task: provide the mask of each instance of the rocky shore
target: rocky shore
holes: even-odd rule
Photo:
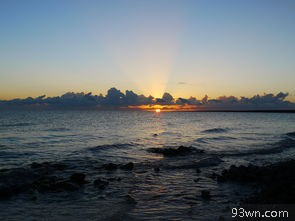
[[[232,165],[229,169],[223,170],[222,174],[217,176],[217,180],[220,182],[232,182],[239,183],[245,185],[250,185],[253,187],[254,191],[253,195],[242,199],[242,203],[255,204],[295,204],[295,160],[286,160],[288,161],[279,162],[263,166],[257,166],[253,165],[245,166],[239,166],[239,167]]]

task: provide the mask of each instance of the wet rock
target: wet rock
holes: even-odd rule
[[[147,151],[154,153],[158,153],[163,154],[163,155],[168,157],[177,156],[182,156],[191,153],[201,153],[205,152],[203,150],[199,150],[195,148],[192,147],[180,146],[177,148],[151,148]]]
[[[114,177],[106,179],[111,182],[116,181],[120,181],[123,179],[120,177]]]
[[[216,180],[218,176],[219,175],[214,172],[208,176],[210,178],[214,180]]]
[[[202,190],[201,193],[201,197],[204,199],[210,199],[211,197],[210,191],[208,190]]]
[[[196,170],[197,173],[201,173],[201,171],[198,167]]]
[[[81,173],[75,173],[71,175],[70,180],[75,183],[81,185],[82,185],[86,182],[85,180],[85,176],[86,178],[85,174]]]
[[[33,169],[37,169],[43,167],[43,165],[39,163],[33,162],[31,165],[32,170]]]
[[[70,181],[61,181],[57,182],[52,185],[51,185],[50,189],[54,191],[60,191],[58,192],[65,191],[75,191],[79,189],[80,187],[79,185]]]
[[[32,171],[27,169],[22,168],[18,168],[9,170],[0,173],[0,185],[2,190],[1,191],[1,195],[5,196],[6,195],[14,195],[28,190],[33,187],[32,186],[33,182],[37,179],[38,175],[39,174],[36,174]],[[7,193],[4,192],[7,191]]]
[[[134,163],[132,162],[130,162],[126,164],[121,166],[120,168],[126,170],[133,170],[134,166]]]
[[[126,196],[126,200],[128,204],[137,204],[136,200],[131,196],[129,195],[131,194],[127,194]]]
[[[202,179],[200,178],[196,178],[195,180],[194,178],[194,182],[198,182]]]
[[[227,181],[236,182],[243,184],[249,184],[255,187],[255,193],[251,196],[243,200],[245,202],[251,204],[266,204],[270,203],[275,204],[295,204],[295,175],[294,171],[295,167],[295,160],[287,160],[287,161],[275,163],[263,166],[256,166],[252,165],[244,166],[232,166],[228,169],[223,171],[222,174],[217,177],[219,182],[223,182]]]
[[[5,199],[10,197],[14,195],[15,194],[13,190],[10,186],[3,184],[1,184],[0,187],[0,199]]]
[[[98,178],[98,180],[97,178],[94,182],[94,186],[100,189],[105,189],[107,185],[108,187],[109,183],[110,182],[103,180],[102,180]]]
[[[62,171],[66,169],[67,167],[65,164],[61,163],[55,163],[51,165],[53,166],[52,167],[56,169],[57,170],[58,170]]]
[[[113,163],[106,163],[108,164],[103,164],[102,167],[107,170],[116,170],[118,167],[118,165]]]

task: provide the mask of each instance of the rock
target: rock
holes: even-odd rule
[[[199,150],[193,147],[180,146],[177,148],[151,148],[147,151],[154,153],[158,153],[163,154],[163,155],[168,157],[177,156],[182,156],[191,153],[201,153],[205,152],[203,150]]]
[[[106,179],[111,182],[116,181],[120,181],[123,179],[120,177],[115,178],[117,177],[115,177],[110,178]]]
[[[65,164],[61,163],[55,163],[51,165],[53,166],[52,167],[56,169],[57,170],[64,171],[62,170],[66,169],[67,166]]]
[[[37,169],[42,167],[43,165],[39,163],[33,162],[31,165],[32,170],[33,169]]]
[[[128,194],[127,193],[126,198],[127,203],[132,204],[137,204],[136,200],[131,196]]]
[[[223,182],[227,181],[236,182],[243,184],[250,184],[255,191],[253,195],[242,201],[248,204],[295,204],[295,175],[294,171],[295,165],[295,160],[285,160],[287,161],[279,162],[263,166],[256,166],[252,165],[244,166],[236,166],[232,165],[229,169],[223,170],[221,175],[217,176],[219,182]]]
[[[1,184],[0,187],[0,199],[5,199],[10,197],[14,195],[15,194],[13,190],[10,186],[3,184]]]
[[[218,176],[219,175],[214,172],[208,176],[210,178],[214,180],[216,180]]]
[[[194,179],[194,182],[198,182],[202,179],[200,178],[196,178],[198,179]]]
[[[104,180],[102,180],[98,178],[98,180],[97,178],[94,182],[94,186],[100,189],[104,189],[108,184],[109,186],[109,182]]]
[[[128,170],[133,170],[134,166],[134,163],[130,162],[126,164],[122,166],[121,165],[121,169]]]
[[[153,134],[154,137],[158,136],[158,134],[154,133],[156,134]]]
[[[79,189],[79,185],[75,183],[68,181],[61,181],[56,183],[51,186],[51,190],[56,191],[75,191]]]
[[[201,173],[201,171],[198,167],[196,170],[197,173]]]
[[[210,199],[211,197],[210,191],[208,190],[202,190],[201,193],[201,197],[204,199]]]
[[[81,185],[85,183],[85,174],[81,173],[75,173],[71,175],[70,179],[71,181],[80,185]]]
[[[118,165],[113,163],[106,163],[108,164],[103,164],[102,167],[107,170],[116,170],[118,167]]]

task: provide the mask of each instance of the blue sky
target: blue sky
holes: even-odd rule
[[[281,91],[290,93],[289,99],[295,102],[295,2],[282,0],[273,1],[269,0],[197,1],[175,0],[141,1],[81,1],[69,0],[31,1],[1,0],[0,5],[0,98],[5,99],[17,97],[37,96],[43,94],[54,96],[70,91],[80,92],[106,93],[107,89],[114,86],[122,90],[130,89],[146,95],[161,96],[165,90],[176,96],[186,97],[190,95],[200,97],[207,93],[212,98],[224,95],[249,96],[259,93],[277,93]]]

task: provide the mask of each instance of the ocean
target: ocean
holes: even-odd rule
[[[31,163],[62,163],[68,166],[66,170],[58,172],[55,176],[66,177],[75,172],[85,173],[87,182],[76,191],[53,191],[45,192],[33,190],[24,191],[9,198],[0,200],[0,220],[218,220],[219,216],[229,216],[228,210],[237,204],[242,195],[249,192],[249,188],[234,184],[219,184],[212,174],[217,174],[231,165],[247,165],[252,164],[261,165],[286,159],[295,159],[295,114],[291,113],[207,112],[163,112],[159,113],[139,111],[0,111],[0,172],[20,168],[30,168]],[[93,182],[98,179],[108,182],[103,188],[96,188]],[[200,193],[204,190],[209,190],[211,194],[210,200],[206,200]],[[133,162],[134,167],[126,170],[121,166]],[[119,167],[110,169],[103,166],[112,163]],[[183,146],[183,152],[171,151]]]

